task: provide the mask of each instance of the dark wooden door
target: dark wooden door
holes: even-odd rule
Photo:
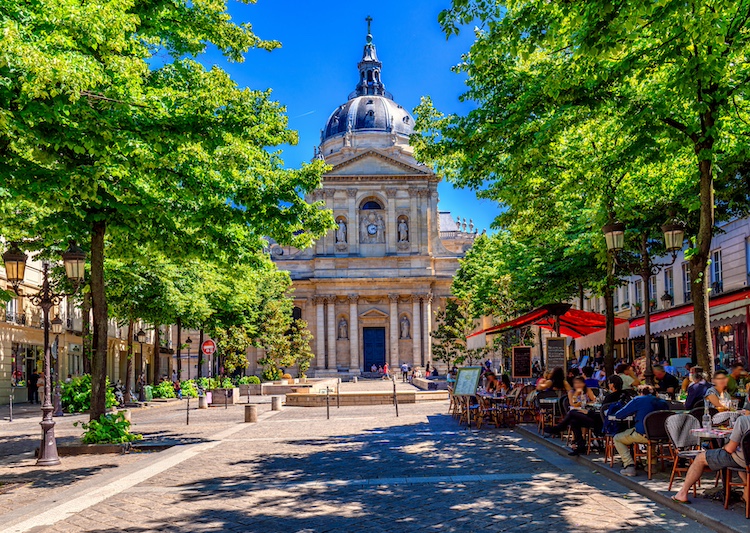
[[[372,365],[381,366],[385,364],[386,360],[385,328],[364,327],[363,332],[364,364],[364,371],[369,372]]]

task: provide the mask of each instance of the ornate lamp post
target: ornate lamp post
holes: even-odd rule
[[[51,373],[50,369],[51,353],[49,338],[50,330],[49,312],[53,306],[59,304],[63,297],[72,295],[53,291],[49,281],[49,273],[50,265],[49,261],[43,261],[43,281],[42,286],[38,293],[29,296],[32,303],[40,307],[43,312],[44,342],[44,401],[42,407],[43,418],[41,422],[42,430],[42,437],[38,459],[36,464],[40,466],[53,466],[61,463],[58,456],[54,429],[55,424],[52,415],[54,409],[51,401]],[[19,247],[17,243],[12,243],[10,249],[3,254],[7,278],[16,293],[24,279],[27,256]],[[67,278],[72,282],[77,290],[84,278],[84,273],[86,256],[82,249],[77,246],[71,241],[69,247],[62,255],[64,265]]]
[[[191,378],[191,352],[192,340],[189,336],[184,343],[187,345],[188,355],[187,369],[188,379],[189,381]],[[190,396],[188,393],[187,397],[186,412],[186,425],[189,425],[189,418],[190,400]]]
[[[139,387],[139,402],[146,402],[145,391],[145,384],[142,379],[143,373],[143,348],[146,338],[146,334],[142,328],[136,333],[136,338],[140,345],[140,361],[138,365],[138,378],[137,376]]]
[[[667,252],[671,253],[673,259],[668,263],[656,263],[652,261],[648,249],[648,237],[646,233],[641,233],[640,252],[639,261],[634,270],[640,275],[643,281],[645,301],[644,310],[644,333],[646,365],[645,376],[647,384],[653,385],[653,373],[651,355],[651,336],[650,321],[651,309],[650,278],[658,273],[664,268],[673,265],[684,242],[685,228],[684,223],[674,220],[661,227]],[[624,249],[624,241],[625,225],[621,223],[611,223],[602,228],[609,253],[613,254],[615,264],[619,265],[618,258],[618,253]]]
[[[50,323],[51,331],[55,336],[56,355],[55,360],[55,390],[53,403],[54,407],[53,416],[59,417],[64,415],[61,402],[61,368],[59,338],[63,331],[63,322],[58,313]]]

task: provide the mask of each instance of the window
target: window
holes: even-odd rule
[[[674,283],[673,268],[667,268],[664,272],[664,280],[665,292],[674,298]]]
[[[683,288],[684,302],[687,303],[692,301],[690,268],[688,263],[682,263],[682,280]]]
[[[638,280],[634,282],[635,298],[635,303],[636,307],[642,307],[643,301],[643,289],[642,280]]]
[[[749,237],[746,241],[746,266],[747,278],[747,282],[750,286],[750,239]]]
[[[652,309],[655,308],[656,303],[657,299],[657,289],[656,276],[651,276],[649,279],[649,298]]]
[[[376,201],[370,200],[363,204],[361,208],[363,210],[381,210],[384,208]]]
[[[723,292],[723,284],[722,259],[721,250],[717,250],[712,253],[712,260],[710,272],[711,272],[711,288],[713,293],[716,294]]]
[[[619,287],[616,287],[613,292],[613,309],[616,311],[620,310],[619,309],[619,295],[620,291]]]

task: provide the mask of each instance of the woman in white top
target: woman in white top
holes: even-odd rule
[[[633,368],[631,364],[625,363],[620,363],[616,368],[615,373],[622,379],[623,383],[623,390],[631,390],[641,384],[640,380],[637,377]]]

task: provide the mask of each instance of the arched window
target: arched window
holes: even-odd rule
[[[302,317],[302,309],[299,307],[294,306],[292,316],[293,320],[300,320]]]
[[[362,205],[361,210],[382,210],[383,208],[378,202],[373,200],[369,200]]]

